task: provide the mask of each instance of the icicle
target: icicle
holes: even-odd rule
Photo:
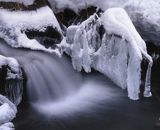
[[[142,52],[143,55],[146,60],[148,60],[149,64],[148,62],[148,66],[146,75],[145,84],[144,97],[151,97],[152,96],[151,91],[151,70],[153,62],[151,57],[145,52]]]
[[[151,78],[151,74],[152,62],[149,62],[146,75],[145,86],[144,97],[148,97],[152,96],[151,91],[151,80],[150,82]]]
[[[83,37],[82,35],[83,39],[82,37],[82,43],[81,44],[83,45],[82,60],[82,64],[83,68],[85,71],[85,72],[89,73],[87,72],[91,72],[91,59],[89,53],[89,49],[87,37],[86,34],[87,36],[86,31],[83,31]]]
[[[7,85],[6,83],[5,89],[7,96],[10,100],[11,101],[17,106],[21,101],[22,97],[23,89],[23,81],[24,80],[20,79],[16,78],[18,79],[8,79],[7,81]]]
[[[82,51],[81,47],[81,43],[82,37],[81,39],[82,35],[82,30],[80,29],[78,29],[75,34],[74,39],[74,41],[72,47],[72,55],[71,53],[72,60],[72,64],[74,69],[78,71],[81,71],[82,69],[82,65],[81,56],[82,52],[80,51]]]

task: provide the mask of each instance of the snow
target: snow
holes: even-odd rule
[[[46,27],[50,26],[56,29],[61,35],[61,29],[57,20],[54,14],[50,8],[46,6],[39,9],[32,11],[11,11],[3,9],[0,9],[0,37],[4,39],[7,43],[13,47],[20,47],[29,48],[35,50],[41,50],[49,52],[55,52],[54,50],[48,49],[47,49],[38,42],[37,40],[33,39],[34,40],[28,39],[28,38],[25,33],[26,30],[37,30],[41,32],[42,32],[46,30]]]
[[[31,29],[40,30],[44,31],[46,26],[53,26],[53,27],[58,29],[58,31],[61,31],[59,24],[55,16],[50,8],[46,6],[36,10],[32,11],[11,11],[13,12],[3,9],[1,9],[0,16],[2,20],[7,26],[11,28],[12,27],[20,28],[22,30]]]
[[[13,128],[13,124],[12,123],[8,123],[12,120],[14,119],[12,118],[15,118],[17,111],[17,110],[16,106],[12,103],[5,97],[1,95],[0,96],[0,104],[2,104],[0,107],[0,130],[11,130],[9,129]]]
[[[125,4],[124,7],[129,10],[127,11],[130,13],[131,9],[134,9],[131,11],[133,11],[132,13],[135,15],[139,13],[140,13],[140,16],[141,14],[143,18],[146,23],[151,23],[157,25],[159,24],[159,19],[158,17],[160,13],[159,9],[160,5],[159,0],[149,0],[151,1],[145,0],[131,0]],[[129,11],[130,6],[131,8]]]
[[[18,73],[19,73],[20,69],[19,65],[16,59],[15,59],[11,57],[5,57],[1,55],[0,56],[0,67],[5,66],[3,65],[8,65],[11,69],[13,72]]]
[[[144,96],[148,97],[151,96],[150,89],[150,79],[152,62],[152,58],[147,54],[145,42],[138,33],[135,28],[133,24],[125,10],[121,8],[110,8],[102,14],[100,18],[95,14],[81,24],[76,26],[74,25],[69,27],[67,30],[66,40],[68,44],[68,46],[63,43],[63,45],[67,47],[67,52],[71,56],[74,69],[81,71],[83,68],[86,72],[90,72],[92,68],[96,69],[107,76],[119,86],[123,89],[127,88],[128,92],[128,98],[135,100],[139,99],[139,95],[141,80],[141,63],[143,58],[149,62],[146,78],[145,89]],[[102,24],[106,32],[101,37],[99,33]],[[69,47],[71,51],[68,51]]]
[[[6,78],[5,76],[7,83],[6,81],[5,90],[6,94],[9,99],[16,105],[17,105],[21,102],[22,96],[23,85],[22,76],[22,72],[19,64],[17,60],[11,57],[5,57],[1,55],[0,56],[0,70],[2,66],[10,66],[9,67],[9,68],[7,67],[7,73]]]
[[[138,27],[139,32],[146,41],[151,41],[158,45],[159,45],[160,41],[159,38],[160,32],[159,34],[160,26],[160,17],[159,19],[160,11],[160,1],[158,0],[135,0],[130,0],[129,2],[124,5],[124,7],[127,11],[130,16],[136,27],[137,29]]]
[[[34,0],[0,0],[0,1],[5,2],[15,2],[22,3],[26,5],[30,5],[33,4]]]
[[[0,130],[14,130],[14,127],[13,123],[9,122],[10,123],[6,123],[0,126]]]

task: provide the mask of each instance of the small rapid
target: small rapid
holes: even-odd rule
[[[63,57],[59,57],[54,54],[51,54],[39,51],[33,51],[21,48],[16,49],[9,46],[2,40],[0,40],[0,54],[9,57],[13,57],[18,60],[20,66],[24,69],[27,79],[27,94],[29,101],[33,108],[35,108],[38,112],[49,115],[66,115],[91,109],[92,106],[97,106],[100,101],[104,101],[107,98],[111,98],[112,92],[110,92],[108,88],[103,83],[99,83],[93,78],[88,78],[86,81],[81,74],[73,70],[72,66],[70,62],[67,58]]]

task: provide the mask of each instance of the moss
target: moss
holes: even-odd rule
[[[46,0],[35,0],[33,4],[31,5],[29,5],[27,6],[22,3],[12,2],[0,2],[0,8],[7,9],[14,11],[17,10],[25,11],[29,10],[27,11],[31,10],[35,10],[42,7],[48,5],[46,6],[50,6],[49,2]]]

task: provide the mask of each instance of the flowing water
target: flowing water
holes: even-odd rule
[[[34,108],[41,113],[51,116],[54,115],[66,116],[71,115],[78,112],[86,111],[90,108],[96,106],[101,101],[103,102],[107,98],[111,98],[110,91],[106,86],[96,82],[96,81],[90,79],[86,81],[82,78],[81,74],[74,71],[71,64],[67,59],[63,57],[59,57],[54,54],[50,54],[43,52],[37,51],[33,51],[22,49],[14,49],[5,44],[5,42],[1,40],[0,43],[0,53],[8,57],[12,56],[17,59],[19,63],[24,70],[27,77],[27,93],[29,101],[33,108]]]
[[[72,65],[69,60],[64,57],[60,58],[54,55],[38,51],[33,51],[25,49],[14,49],[7,45],[4,41],[0,40],[0,54],[7,56],[15,57],[18,61],[24,70],[27,77],[27,95],[29,99],[29,103],[31,107],[22,106],[18,109],[18,113],[14,123],[17,130],[85,130],[144,130],[159,130],[160,124],[158,120],[160,116],[160,108],[159,104],[150,98],[148,99],[142,99],[139,101],[132,101],[127,98],[127,92],[120,89],[104,76],[96,73],[86,74],[82,74],[78,73],[73,70]]]

